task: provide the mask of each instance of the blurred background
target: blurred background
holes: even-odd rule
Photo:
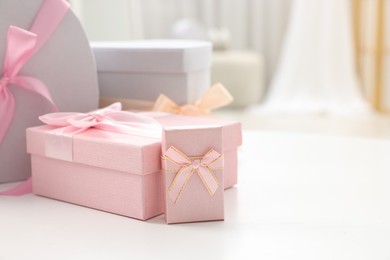
[[[90,41],[123,41],[145,39],[178,38],[208,40],[213,42],[214,52],[212,63],[212,82],[222,81],[236,99],[231,107],[238,108],[246,114],[263,115],[331,115],[352,117],[372,115],[386,117],[390,112],[390,18],[390,0],[192,0],[110,0],[70,0],[72,6],[85,28]]]

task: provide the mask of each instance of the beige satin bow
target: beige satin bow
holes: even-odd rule
[[[193,116],[209,114],[213,110],[227,105],[233,101],[233,97],[223,85],[219,83],[217,83],[210,88],[204,93],[203,97],[194,104],[187,104],[182,106],[178,105],[165,95],[161,94],[157,99],[153,108],[153,111],[165,112],[170,113],[182,115],[188,115]]]

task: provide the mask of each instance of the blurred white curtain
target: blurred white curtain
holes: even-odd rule
[[[367,101],[363,98],[356,73],[352,29],[351,9],[349,0],[310,0],[294,0],[289,25],[278,69],[272,82],[266,102],[261,111],[281,113],[314,113],[337,114],[361,114],[371,111]]]
[[[171,0],[70,0],[74,10],[81,20],[86,30],[90,40],[128,40],[144,38],[148,39],[159,38],[167,38],[171,36],[171,28],[178,19],[189,18],[197,21],[207,27],[227,27],[231,33],[232,38],[231,47],[235,49],[249,49],[257,51],[265,57],[267,81],[269,81],[276,66],[288,18],[291,0]]]
[[[270,80],[272,74],[276,67],[281,45],[286,27],[289,13],[291,0],[186,0],[142,0],[143,23],[144,27],[145,38],[165,38],[170,36],[173,24],[180,19],[189,18],[198,21],[206,27],[225,27],[230,30],[232,38],[231,47],[234,49],[249,49],[257,51],[265,57],[267,82]]]
[[[142,7],[140,0],[71,0],[70,1],[73,10],[79,18],[86,31],[89,40],[94,41],[106,41],[115,40],[113,41],[140,39],[144,38],[143,27]]]

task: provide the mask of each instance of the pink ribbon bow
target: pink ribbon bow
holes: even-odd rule
[[[223,156],[219,153],[211,149],[203,157],[189,157],[172,145],[165,153],[163,156],[163,160],[167,160],[164,171],[169,172],[177,172],[168,190],[170,198],[176,203],[181,193],[185,187],[193,172],[196,171],[201,179],[204,185],[211,196],[214,194],[220,185],[217,180],[213,172],[215,170],[223,168]]]
[[[42,5],[35,19],[30,31],[14,26],[10,26],[8,30],[6,51],[3,69],[3,74],[0,80],[0,145],[10,126],[14,116],[15,106],[15,101],[12,93],[9,88],[9,84],[37,93],[46,99],[51,105],[53,111],[58,111],[47,88],[44,83],[37,79],[26,75],[20,75],[19,72],[35,53],[45,44],[62,20],[69,8],[69,4],[63,0],[45,0]]]
[[[57,110],[48,90],[44,84],[39,80],[35,78],[23,75],[18,75],[19,72],[24,65],[31,57],[35,48],[37,39],[37,35],[17,27],[11,26],[9,27],[7,41],[7,48],[4,65],[3,76],[0,80],[0,118],[3,122],[0,126],[0,142],[2,141],[12,121],[15,108],[15,101],[12,93],[8,87],[9,83],[36,93],[44,97],[48,101],[50,102],[53,111]]]
[[[161,127],[157,121],[150,117],[140,114],[127,111],[121,111],[121,103],[117,102],[104,108],[87,113],[65,113],[61,112],[57,113],[52,113],[41,116],[38,118],[45,124],[61,128],[52,130],[57,134],[69,133],[73,135],[83,132],[90,128],[94,128],[106,131],[127,134],[131,134],[158,138],[161,137]]]
[[[12,84],[16,87],[20,87],[38,94],[45,98],[52,105],[52,111],[58,111],[46,86],[38,79],[25,75],[20,75],[19,72],[34,54],[49,40],[51,36],[65,16],[69,9],[69,4],[64,0],[44,0],[29,31],[14,26],[10,26],[7,33],[7,43],[3,70],[3,74],[0,79],[0,146],[10,126],[14,116],[15,106],[15,100],[13,95],[8,86]],[[32,189],[31,178],[30,178],[14,188],[0,193],[0,195],[13,196],[18,196],[31,193]]]
[[[209,114],[213,110],[227,105],[233,101],[233,97],[225,87],[221,84],[217,83],[210,88],[204,93],[202,98],[193,104],[186,104],[181,106],[177,104],[170,99],[166,96],[162,94],[158,97],[156,101],[152,110],[155,111],[164,112],[182,115],[197,116]]]

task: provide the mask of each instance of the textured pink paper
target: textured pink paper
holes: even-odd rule
[[[162,180],[161,171],[145,175],[139,175],[74,163],[33,155],[32,158],[32,171],[33,189],[34,193],[40,195],[76,204],[134,218],[145,220],[163,213],[162,190]]]
[[[173,180],[177,173],[168,171],[164,171],[165,203],[166,206],[165,217],[167,223],[176,223],[219,220],[224,220],[223,170],[212,170],[220,185],[213,195],[210,195],[198,174],[194,172],[183,189],[179,197],[176,202],[169,197],[168,190],[171,185]],[[222,127],[215,127],[211,126],[202,128],[192,128],[188,127],[184,128],[178,127],[179,128],[172,127],[164,129],[162,147],[163,155],[172,145],[189,157],[203,156],[211,149],[221,153],[223,147],[222,142]],[[169,161],[163,159],[163,169],[169,169]]]
[[[155,172],[160,171],[161,167],[160,159],[161,153],[161,143],[160,139],[122,134],[93,129],[87,131],[73,136],[73,162],[92,166],[121,171],[133,174],[143,175]],[[40,126],[27,129],[27,149],[28,153],[43,156],[47,156],[45,149],[45,141],[46,133],[55,128],[48,126]]]

